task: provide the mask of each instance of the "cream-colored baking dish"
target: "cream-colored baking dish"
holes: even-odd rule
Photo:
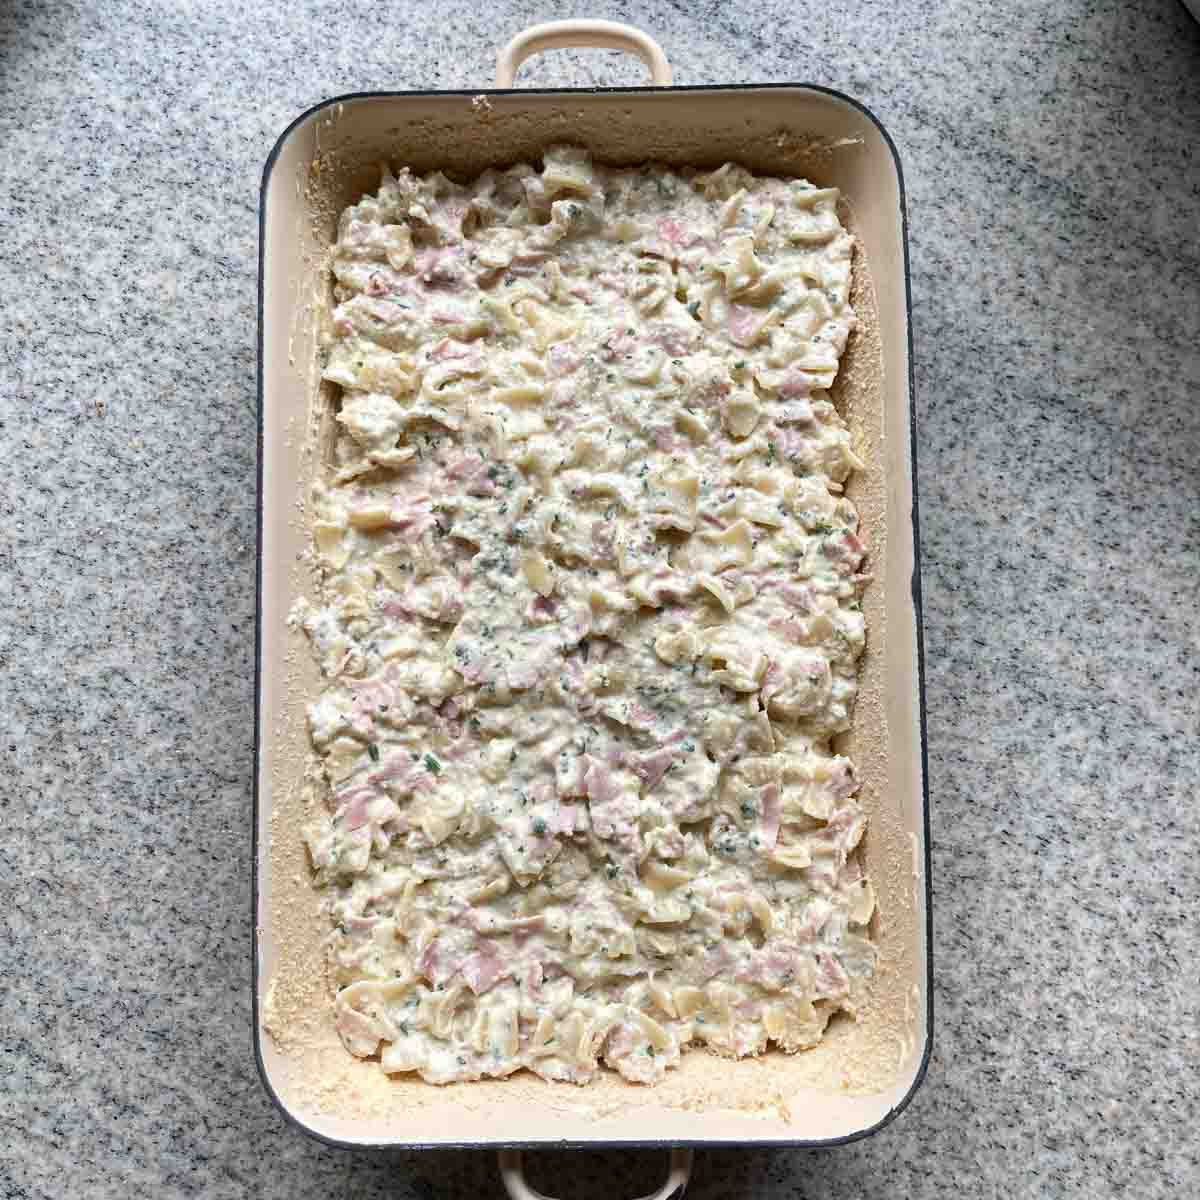
[[[315,1136],[355,1145],[808,1144],[844,1141],[875,1130],[905,1104],[922,1077],[932,1034],[920,623],[904,200],[896,150],[872,114],[841,94],[806,85],[516,92],[507,87],[524,54],[554,44],[617,45],[641,55],[659,85],[671,79],[657,45],[625,27],[576,22],[522,34],[501,56],[498,90],[481,93],[376,93],[341,97],[311,109],[285,130],[269,157],[262,184],[260,283],[260,506],[255,878],[255,1041],[264,1083],[283,1110]],[[873,928],[882,956],[869,1001],[857,1021],[836,1019],[822,1045],[799,1055],[733,1062],[695,1051],[658,1087],[643,1090],[612,1077],[580,1090],[529,1077],[437,1088],[348,1057],[334,1033],[321,949],[324,923],[308,880],[299,830],[306,802],[301,778],[307,749],[302,707],[317,685],[313,667],[284,624],[290,606],[312,583],[299,558],[306,544],[305,500],[325,449],[334,396],[317,378],[317,341],[330,286],[324,258],[341,209],[377,184],[380,160],[463,176],[538,156],[544,146],[561,140],[583,144],[604,162],[715,166],[732,158],[759,172],[805,176],[844,195],[844,219],[859,241],[854,302],[863,322],[848,351],[836,395],[868,466],[850,488],[868,531],[875,577],[865,599],[869,636],[854,730],[846,742],[860,769],[870,823],[864,855],[880,901]]]

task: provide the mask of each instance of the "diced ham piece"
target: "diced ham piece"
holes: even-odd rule
[[[846,855],[860,842],[866,823],[866,818],[860,806],[855,803],[847,804],[835,811],[821,834],[822,840],[832,848],[837,850],[840,861],[844,863]],[[828,859],[833,862],[837,865],[836,860]],[[853,786],[857,787],[856,780]]]
[[[829,537],[821,544],[821,550],[824,555],[838,563],[839,573],[850,574],[857,571],[865,554],[865,545],[852,533],[847,531],[838,537]]]
[[[453,252],[444,250],[429,250],[417,256],[414,265],[420,280],[429,288],[440,287],[456,290],[462,286],[465,278],[461,263],[454,261]]]
[[[353,831],[369,826],[374,830],[400,816],[400,811],[393,801],[371,786],[362,786],[343,792],[338,798],[341,804],[334,818],[340,821],[345,831]]]
[[[359,691],[350,707],[350,725],[360,737],[370,737],[374,729],[374,720],[381,709],[389,709],[396,701],[396,693],[382,680],[370,680],[367,686]]]
[[[535,595],[526,610],[526,619],[536,623],[546,623],[554,618],[557,606],[554,598]]]
[[[534,804],[548,803],[553,800],[555,794],[553,787],[549,782],[543,780],[531,784],[528,789],[528,794]]]
[[[616,798],[619,794],[619,790],[608,768],[599,762],[591,760],[584,778],[584,785],[588,798],[594,803],[604,804]]]
[[[810,394],[814,386],[813,382],[803,373],[799,371],[793,371],[784,380],[780,386],[779,391],[779,396],[789,399],[806,396]]]
[[[399,684],[399,671],[396,664],[390,664],[381,674],[360,680],[349,678],[344,680],[345,686],[356,693],[371,691],[382,688],[395,689]]]
[[[407,827],[407,822],[401,818],[399,808],[389,797],[377,802],[373,805],[372,821],[377,827],[390,822],[397,822]]]
[[[465,489],[468,494],[479,497],[489,497],[496,494],[497,488],[495,481],[491,478],[485,465],[481,465],[466,483]]]
[[[637,822],[641,801],[633,788],[622,792],[607,766],[593,760],[585,777],[585,785],[589,799],[589,812],[592,829],[598,837],[612,840],[632,853],[640,854],[641,845]]]
[[[436,985],[445,983],[452,977],[456,969],[447,959],[440,944],[440,939],[435,938],[425,949],[418,958],[417,965],[418,969],[422,975]]]
[[[377,678],[372,678],[365,681],[354,681],[357,693],[350,709],[355,718],[369,716],[373,717],[379,710],[389,708],[396,700],[393,688],[386,682]]]
[[[407,543],[415,542],[424,531],[436,523],[428,503],[429,497],[425,495],[415,498],[397,497],[393,500],[389,515],[390,522],[399,532],[400,540]]]
[[[445,226],[452,230],[460,230],[468,205],[459,199],[449,198],[439,204],[437,210],[443,217]],[[462,251],[456,246],[454,252],[459,255]]]
[[[472,908],[464,901],[447,901],[447,923],[466,926],[477,933],[494,932],[501,927],[499,918],[491,912]]]
[[[682,247],[691,244],[695,239],[695,235],[686,230],[678,221],[670,217],[665,217],[658,220],[657,229],[659,236],[675,247]]]
[[[760,826],[760,836],[763,844],[768,852],[774,849],[777,841],[780,825],[782,807],[780,789],[777,784],[769,784],[762,789],[762,812]]]
[[[688,352],[698,336],[698,327],[693,323],[686,326],[668,323],[662,323],[651,327],[650,339],[672,357],[679,357]]]
[[[502,963],[494,943],[490,941],[482,941],[475,952],[470,955],[464,960],[460,969],[462,977],[473,993],[477,996],[486,992],[499,980],[504,973]]]
[[[575,655],[567,655],[563,661],[563,670],[566,688],[572,695],[580,712],[591,711],[595,706],[595,698],[586,688],[582,664]]]
[[[378,770],[371,773],[368,777],[370,783],[375,784],[391,782],[399,786],[401,790],[421,790],[430,783],[430,776],[406,751],[400,751],[386,758]]]
[[[389,298],[365,302],[363,308],[367,314],[385,325],[393,325],[404,320],[405,315],[408,310],[407,306],[397,303]],[[397,289],[391,288],[393,293]]]
[[[455,657],[450,665],[467,681],[471,683],[478,683],[482,681],[489,665],[486,661],[479,657],[472,657],[466,660]]]
[[[411,288],[406,278],[387,268],[374,272],[369,276],[365,290],[368,297],[376,299],[388,296],[394,296],[399,293],[409,292]],[[368,312],[380,315],[376,306],[365,306]]]
[[[536,995],[542,986],[544,975],[541,961],[532,961],[526,968],[522,981],[526,991]]]
[[[600,352],[601,357],[608,361],[631,354],[637,344],[634,338],[628,334],[622,328],[611,332],[602,342]]]
[[[642,778],[645,790],[647,793],[659,784],[674,763],[676,756],[675,751],[665,746],[639,758],[641,759],[632,768]]]
[[[719,407],[722,400],[732,392],[732,383],[727,373],[713,373],[706,374],[699,382],[693,393],[693,397],[703,407],[710,409]]]
[[[768,623],[768,627],[774,632],[778,633],[791,641],[799,643],[804,642],[808,635],[808,630],[804,622],[783,618],[772,618]]]
[[[577,370],[583,360],[582,354],[568,343],[560,342],[551,346],[547,356],[547,365],[548,373],[551,378],[559,378],[568,375]]]
[[[362,704],[360,700],[356,700],[352,706],[349,718],[350,729],[358,736],[364,738],[370,738],[374,730],[374,714],[375,710]]]
[[[688,576],[672,570],[669,566],[664,565],[655,569],[645,589],[647,597],[651,603],[660,606],[669,601],[677,602],[689,595],[692,590],[692,585]]]
[[[815,592],[811,585],[807,584],[800,585],[784,585],[779,588],[780,595],[792,608],[801,613],[808,614],[814,612]]]
[[[386,616],[395,619],[409,618],[412,615],[411,610],[402,597],[394,597],[386,600],[382,606],[382,610]]]
[[[659,828],[655,842],[655,852],[658,857],[665,860],[681,858],[686,852],[686,843],[683,833],[678,827],[667,826]]]
[[[777,941],[753,954],[746,966],[736,972],[735,977],[741,982],[755,982],[772,991],[781,990],[794,978],[799,958],[803,952],[792,943]]]
[[[406,519],[398,532],[398,540],[405,544],[414,544],[427,531],[436,525],[436,519],[431,512],[419,515],[415,515]]]
[[[849,982],[847,975],[832,954],[822,953],[817,956],[816,984],[815,993],[820,998],[841,996],[846,992]]]
[[[709,950],[699,968],[701,980],[706,981],[727,970],[733,965],[733,957],[727,944],[723,942]]]
[[[606,1058],[615,1059],[624,1057],[632,1053],[635,1044],[633,1031],[629,1025],[621,1023],[617,1025],[610,1031],[604,1044],[604,1051]]]
[[[334,817],[341,822],[344,829],[351,831],[362,827],[368,820],[368,803],[379,794],[373,787],[358,787],[343,793],[338,797],[342,803]]]
[[[730,313],[727,323],[727,328],[730,338],[739,346],[749,346],[754,339],[756,331],[764,315],[762,311],[748,306],[735,304],[730,306]]]

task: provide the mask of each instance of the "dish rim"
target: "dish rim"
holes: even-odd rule
[[[367,91],[344,93],[316,103],[295,117],[278,136],[264,163],[259,191],[256,368],[257,461],[256,470],[255,647],[253,778],[251,824],[251,1019],[255,1066],[266,1093],[286,1121],[310,1137],[332,1148],[371,1150],[391,1149],[438,1150],[672,1148],[771,1148],[810,1149],[840,1147],[871,1136],[888,1126],[907,1108],[927,1076],[934,1036],[932,891],[924,648],[910,260],[906,187],[898,148],[881,120],[865,104],[839,90],[807,82],[567,88],[479,88]],[[909,458],[913,567],[910,587],[913,605],[917,687],[917,711],[920,748],[925,926],[924,1046],[920,1062],[904,1095],[874,1125],[832,1138],[774,1138],[746,1140],[734,1138],[577,1139],[517,1141],[362,1141],[330,1136],[308,1125],[278,1095],[263,1057],[259,981],[262,941],[258,925],[260,893],[259,844],[261,740],[263,581],[264,339],[267,196],[273,172],[284,146],[298,128],[325,109],[351,102],[375,100],[572,95],[657,94],[757,91],[811,91],[842,102],[863,114],[878,130],[891,157],[897,180],[904,286],[909,432]]]

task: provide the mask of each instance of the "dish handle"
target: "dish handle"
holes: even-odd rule
[[[553,1200],[529,1186],[524,1177],[521,1150],[503,1150],[498,1153],[501,1178],[510,1200]],[[661,1188],[640,1200],[679,1200],[684,1195],[692,1167],[692,1149],[676,1147],[670,1150],[670,1168],[666,1179]]]
[[[498,55],[496,71],[496,87],[503,89],[512,88],[518,68],[531,55],[548,49],[594,47],[619,50],[635,55],[646,65],[655,86],[671,86],[672,70],[662,49],[656,41],[640,29],[623,23],[600,20],[559,20],[531,26],[514,36]]]

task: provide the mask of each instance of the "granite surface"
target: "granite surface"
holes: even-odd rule
[[[906,1113],[878,1137],[834,1151],[700,1153],[693,1197],[1182,1197],[1200,1194],[1197,864],[1200,757],[1200,31],[1176,0],[957,3],[597,2],[590,13],[639,22],[664,42],[680,83],[811,80],[850,92],[873,108],[899,143],[909,190],[924,556],[935,911],[936,1046],[927,1081]],[[394,3],[301,0],[269,9],[225,0],[118,0],[102,5],[12,0],[0,7],[0,514],[0,820],[0,1197],[404,1197],[499,1195],[488,1153],[375,1154],[325,1148],[288,1127],[264,1095],[251,1058],[249,842],[254,574],[256,208],[261,165],[281,128],[312,102],[352,89],[479,86],[491,80],[494,46],[528,23],[567,13],[550,4]],[[534,1182],[577,1200],[648,1192],[664,1166],[653,1153],[537,1155]],[[637,82],[640,69],[599,51],[531,63],[523,82],[559,85]]]

